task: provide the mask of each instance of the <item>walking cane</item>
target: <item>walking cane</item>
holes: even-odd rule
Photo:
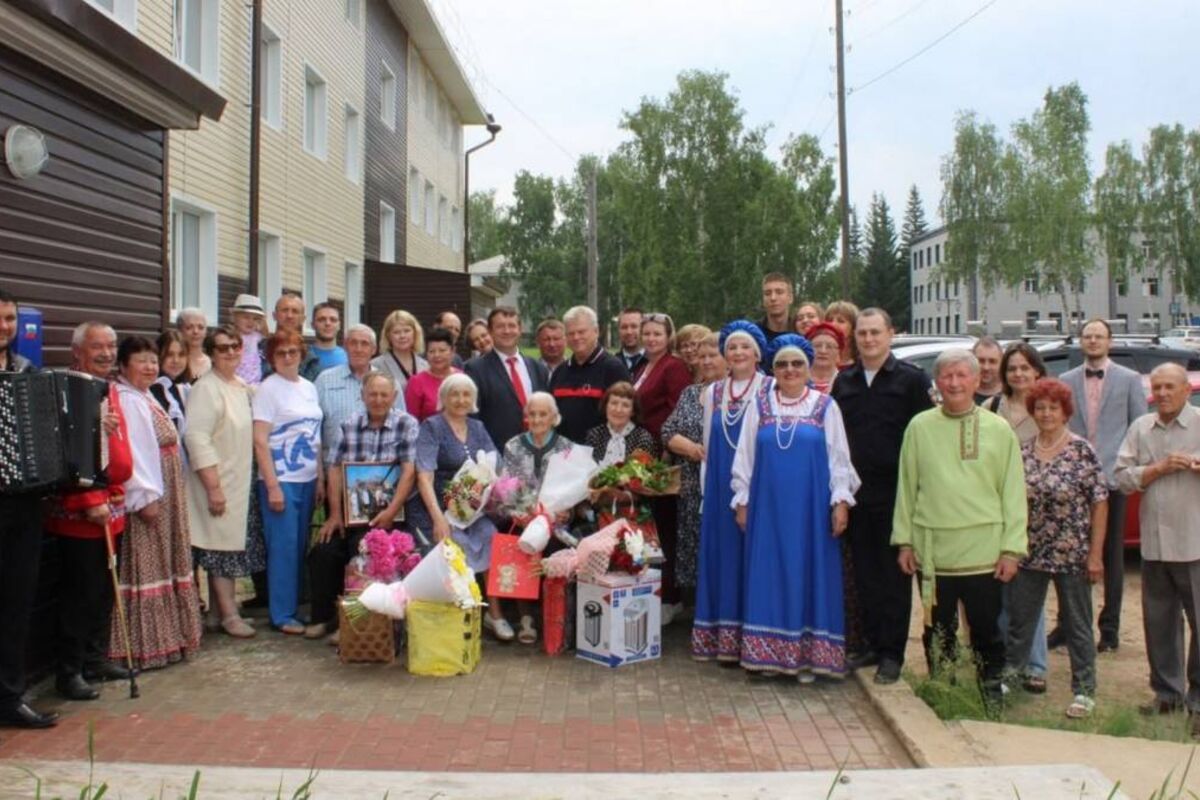
[[[117,559],[112,537],[111,522],[105,524],[104,535],[108,558],[109,569],[114,591],[114,595],[119,625],[123,638],[127,667],[129,674],[129,690],[131,699],[139,698],[140,694],[136,681],[136,673],[134,668],[128,623],[125,615],[117,571]]]

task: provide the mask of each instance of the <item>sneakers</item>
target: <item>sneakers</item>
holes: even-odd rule
[[[485,615],[483,621],[483,627],[492,633],[498,641],[509,642],[515,638],[515,633],[512,627],[505,618],[495,618]]]

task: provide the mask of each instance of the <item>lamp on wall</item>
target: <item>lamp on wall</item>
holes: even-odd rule
[[[49,160],[48,148],[43,134],[35,128],[20,124],[13,124],[6,130],[4,138],[4,154],[6,166],[16,179],[27,179],[38,175]]]

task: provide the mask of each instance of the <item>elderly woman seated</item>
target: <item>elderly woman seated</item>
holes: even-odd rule
[[[372,528],[391,529],[415,483],[414,453],[419,430],[417,421],[405,412],[394,408],[398,388],[392,374],[371,370],[363,379],[361,392],[366,411],[357,413],[342,423],[335,432],[326,457],[329,515],[308,558],[312,594],[311,623],[304,632],[307,638],[323,638],[336,624],[336,598],[344,589],[345,566],[356,553],[362,537]],[[385,506],[363,524],[350,528],[344,504],[345,475],[344,467],[348,463],[387,464],[396,474],[395,490]]]

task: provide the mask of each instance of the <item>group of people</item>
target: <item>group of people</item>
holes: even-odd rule
[[[619,351],[605,350],[595,310],[579,305],[533,330],[540,358],[522,354],[523,321],[516,308],[500,307],[466,326],[473,358],[459,358],[460,318],[445,311],[428,331],[406,310],[388,314],[378,337],[369,325],[342,327],[338,307],[322,302],[306,316],[303,297],[286,291],[273,306],[274,332],[258,297],[239,295],[226,324],[213,326],[192,308],[154,342],[138,335],[121,339],[103,322],[82,323],[72,338],[73,369],[113,382],[103,409],[108,461],[105,487],[65,491],[41,506],[0,496],[0,723],[42,727],[56,720],[24,703],[24,651],[42,527],[61,538],[56,690],[70,700],[94,699],[95,681],[123,678],[124,634],[112,618],[104,536],[115,542],[135,668],[153,669],[184,659],[198,647],[203,629],[245,639],[258,634],[246,608],[265,604],[271,627],[285,634],[337,641],[336,603],[347,565],[368,529],[404,527],[426,546],[451,537],[485,584],[496,520],[485,515],[463,528],[447,519],[442,492],[468,458],[494,452],[502,469],[536,492],[552,455],[581,444],[605,467],[641,451],[682,465],[679,495],[610,501],[561,513],[556,523],[582,536],[621,516],[644,528],[662,550],[664,625],[692,606],[692,657],[740,666],[758,677],[795,676],[803,683],[874,665],[877,683],[896,682],[905,659],[915,575],[925,617],[924,645],[931,669],[955,656],[961,603],[986,699],[997,704],[1009,686],[1045,692],[1047,646],[1068,645],[1075,718],[1093,712],[1096,677],[1090,583],[1104,581],[1099,651],[1119,647],[1123,494],[1141,490],[1144,598],[1154,713],[1200,708],[1194,583],[1200,559],[1186,525],[1200,470],[1199,413],[1187,404],[1187,374],[1170,364],[1150,376],[1157,412],[1149,415],[1139,375],[1110,362],[1111,330],[1097,319],[1081,331],[1086,364],[1052,380],[1034,349],[1020,341],[1003,348],[991,338],[940,354],[930,377],[892,354],[893,323],[884,309],[794,301],[790,280],[774,272],[762,279],[763,319],[732,321],[717,331],[628,307],[618,316]],[[533,607],[490,599],[483,624],[495,639],[533,644],[539,636]],[[346,499],[345,464],[387,464],[392,495]],[[13,372],[31,368],[14,351],[16,299],[0,290],[0,368]],[[1059,594],[1059,617],[1047,635],[1042,609],[1049,582]],[[252,575],[257,597],[238,603],[234,581]],[[1180,611],[1193,627],[1186,680]],[[208,579],[208,608],[202,612],[196,577]],[[307,574],[309,615],[299,614]]]

